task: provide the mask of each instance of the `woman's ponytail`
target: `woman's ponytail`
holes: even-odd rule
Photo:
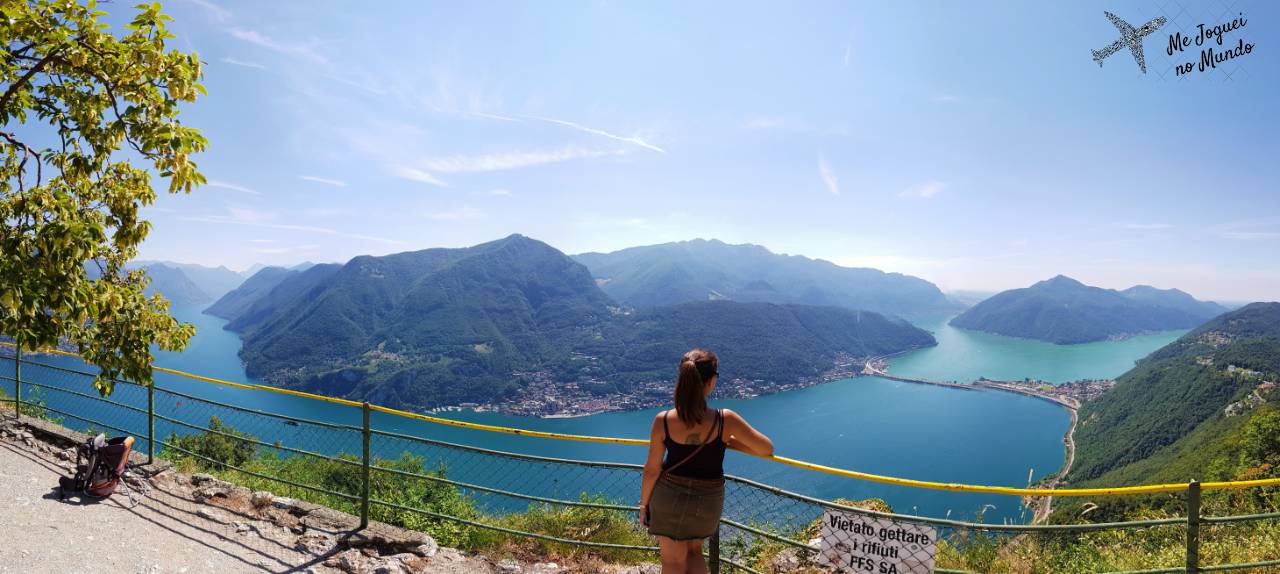
[[[716,376],[718,359],[714,353],[700,349],[694,349],[685,354],[679,366],[677,382],[674,393],[674,403],[678,418],[685,424],[690,426],[702,423],[708,409],[706,401],[706,385],[711,377]]]

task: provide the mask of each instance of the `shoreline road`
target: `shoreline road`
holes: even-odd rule
[[[1057,488],[1063,481],[1073,465],[1075,453],[1074,432],[1078,422],[1078,413],[1076,409],[1064,406],[1071,416],[1071,422],[1068,430],[1064,438],[1064,443],[1066,447],[1066,460],[1060,472],[1050,481],[1046,484],[1046,488],[1051,489]],[[1046,496],[1036,510],[1032,524],[1041,524],[1051,513],[1053,496]]]
[[[1066,451],[1064,464],[1056,475],[1044,485],[1046,489],[1054,489],[1064,482],[1074,463],[1075,451],[1074,434],[1078,421],[1079,400],[1051,395],[1006,382],[981,379],[969,385],[889,375],[886,368],[878,368],[875,363],[884,357],[874,357],[864,362],[864,373],[870,375],[901,382],[957,388],[966,390],[987,389],[1018,394],[1041,399],[1057,404],[1069,413],[1071,420],[1063,439]],[[1050,515],[1052,506],[1052,496],[1045,496],[1037,507],[1031,524],[1040,524]]]

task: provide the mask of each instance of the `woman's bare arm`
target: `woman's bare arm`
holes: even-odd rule
[[[725,408],[724,413],[725,434],[727,435],[726,442],[728,447],[759,456],[772,456],[774,452],[773,443],[769,438],[755,429],[736,413]]]
[[[651,427],[649,449],[642,476],[642,486],[640,500],[640,518],[643,524],[645,518],[645,511],[653,489],[661,472],[662,461],[665,450],[662,418],[665,414],[665,410],[656,416]]]

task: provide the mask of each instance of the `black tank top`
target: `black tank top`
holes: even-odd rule
[[[726,449],[726,445],[723,440],[723,416],[720,409],[714,409],[715,419],[711,429],[715,437],[691,459],[670,471],[671,475],[689,478],[711,480],[723,478],[723,462]],[[664,470],[684,460],[700,446],[696,444],[684,444],[672,440],[667,422],[669,411],[663,415],[666,455],[662,466]]]

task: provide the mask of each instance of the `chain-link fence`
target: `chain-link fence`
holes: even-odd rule
[[[109,399],[100,397],[91,387],[93,375],[49,356],[0,358],[0,381],[10,383],[5,396],[23,398],[5,408],[21,408],[24,415],[50,419],[77,430],[126,433],[138,436],[137,450],[174,461],[183,471],[208,473],[259,490],[322,504],[357,516],[428,532],[444,545],[472,548],[497,548],[530,556],[592,554],[619,561],[653,561],[657,543],[638,525],[634,504],[640,489],[642,467],[632,464],[573,460],[499,451],[380,429],[368,405],[345,404],[333,423],[214,399],[200,387],[159,379],[150,387],[120,382]],[[727,477],[721,531],[706,548],[714,570],[749,572],[996,572],[1074,574],[1109,572],[1280,571],[1280,520],[1276,487],[1206,492],[1203,501],[1197,484],[1178,492],[1090,498],[1056,498],[1052,523],[1035,525],[964,521],[897,514],[880,501],[823,500],[732,475]],[[1142,521],[1124,520],[1126,508],[1146,508]],[[1260,508],[1257,514],[1227,517],[1232,508]]]

